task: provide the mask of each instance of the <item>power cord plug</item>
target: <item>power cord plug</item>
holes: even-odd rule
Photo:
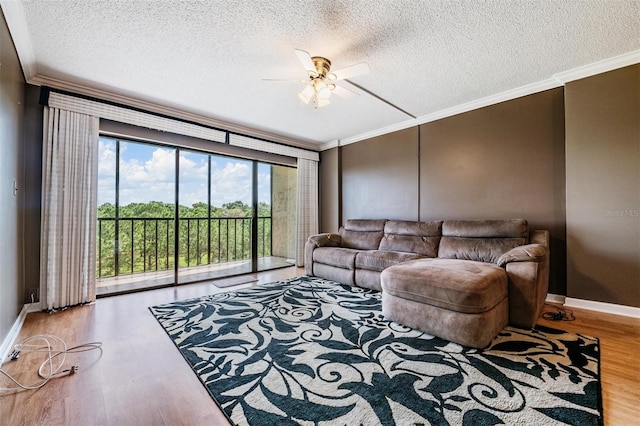
[[[15,349],[8,355],[9,359],[13,361],[18,359],[20,354],[20,351],[16,349]]]

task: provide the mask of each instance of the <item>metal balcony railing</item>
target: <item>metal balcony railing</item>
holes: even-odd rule
[[[144,272],[170,270],[174,268],[176,260],[175,247],[175,226],[173,218],[154,218],[130,217],[128,218],[98,218],[97,229],[97,257],[96,274],[98,278],[116,276]],[[228,218],[179,218],[179,239],[177,260],[179,267],[186,267],[230,262],[251,259],[251,218],[238,217]],[[258,258],[271,256],[272,242],[272,222],[270,216],[258,216]]]

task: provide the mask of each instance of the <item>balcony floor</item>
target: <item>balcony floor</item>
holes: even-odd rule
[[[160,287],[174,284],[174,271],[170,270],[166,271],[154,271],[100,278],[96,279],[96,294],[100,296]],[[179,268],[179,284],[216,279],[251,273],[251,260],[220,263],[190,267]],[[280,257],[271,256],[258,259],[258,270],[263,271],[291,266],[295,263],[293,260]]]

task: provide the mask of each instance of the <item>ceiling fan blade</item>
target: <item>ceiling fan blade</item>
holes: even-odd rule
[[[338,96],[347,99],[354,99],[360,96],[359,94],[353,91],[348,89],[341,86],[336,85],[332,92],[333,93]]]
[[[294,51],[304,68],[308,71],[310,75],[317,75],[317,72],[310,55],[308,52],[298,49],[294,49]]]
[[[335,71],[331,71],[327,77],[331,80],[340,80],[347,79],[361,75],[370,73],[370,69],[367,63],[358,64],[343,68]],[[335,78],[331,77],[335,76]]]
[[[308,104],[315,95],[315,91],[313,89],[310,85],[306,85],[305,87],[298,95],[302,101],[306,104]]]

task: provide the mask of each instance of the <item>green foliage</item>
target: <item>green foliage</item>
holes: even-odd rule
[[[98,207],[97,253],[98,257],[97,277],[116,276],[116,259],[119,274],[173,269],[175,264],[175,226],[174,219],[175,209],[173,204],[153,201],[148,203],[134,203],[120,207],[119,220],[115,221],[115,205],[106,203]],[[219,207],[211,206],[211,215],[208,217],[209,207],[206,203],[196,203],[190,207],[182,205],[178,206],[179,216],[179,228],[178,261],[180,267],[195,266],[212,263],[220,263],[251,259],[251,207],[240,201],[236,201]],[[265,240],[259,242],[259,257],[271,255],[271,209],[268,203],[260,203],[258,207],[258,238]]]

